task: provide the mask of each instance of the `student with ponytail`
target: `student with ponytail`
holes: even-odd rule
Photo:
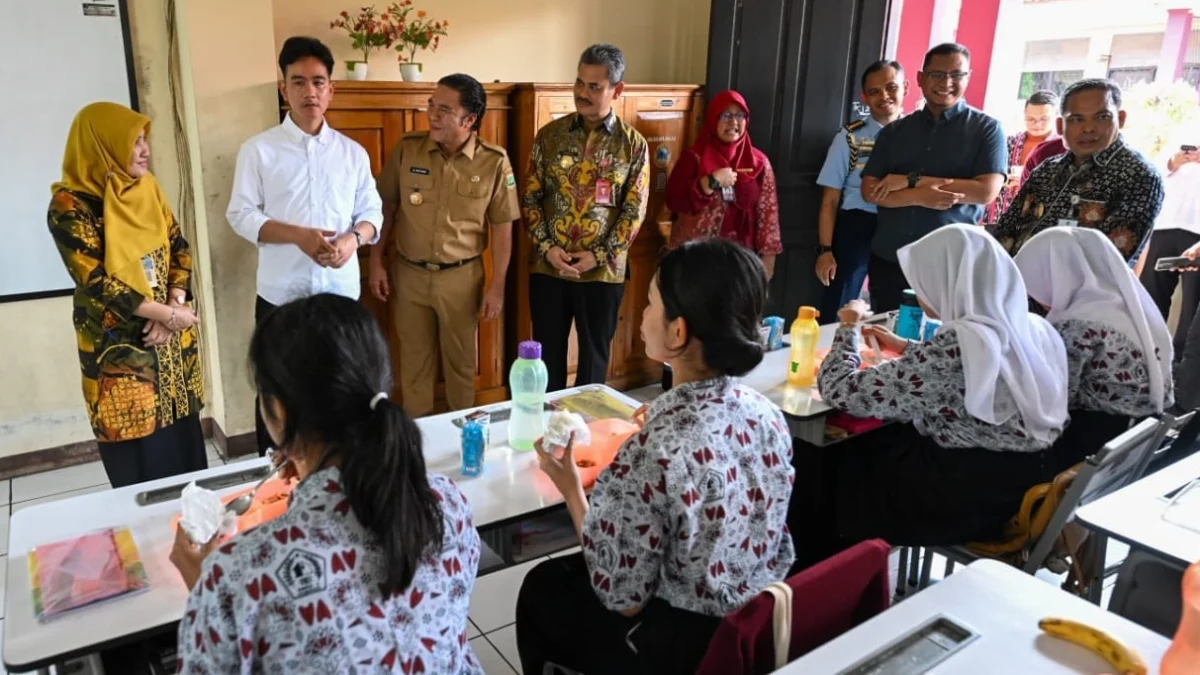
[[[687,242],[665,255],[652,282],[641,328],[648,356],[671,365],[677,386],[649,404],[643,429],[624,443],[613,463],[599,474],[588,504],[569,444],[563,451],[539,452],[540,466],[562,493],[581,540],[581,553],[545,561],[526,574],[516,607],[516,638],[523,673],[542,674],[549,663],[585,673],[653,673],[657,675],[693,674],[722,618],[756,596],[764,586],[783,579],[794,559],[793,541],[785,524],[793,477],[791,438],[782,412],[765,397],[736,380],[759,364],[764,356],[759,329],[767,288],[766,270],[756,253],[723,238]]]
[[[180,530],[172,558],[192,592],[179,631],[180,669],[187,673],[271,672],[371,672],[484,673],[466,641],[467,612],[480,554],[480,540],[464,496],[447,477],[426,474],[420,431],[412,419],[386,397],[393,385],[386,341],[372,317],[357,301],[324,293],[279,307],[260,323],[251,342],[250,361],[268,433],[294,467],[299,480],[285,514],[220,546],[195,547]]]

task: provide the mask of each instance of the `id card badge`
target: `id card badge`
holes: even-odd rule
[[[149,288],[158,288],[158,280],[156,267],[152,255],[147,255],[142,258],[142,264],[144,273],[149,283]]]
[[[721,188],[721,193],[723,201],[727,202],[731,202],[735,201],[735,191],[733,187],[726,186]]]
[[[1077,227],[1079,224],[1078,220],[1065,218],[1059,218],[1056,224],[1060,227]]]
[[[613,206],[613,195],[612,182],[607,179],[597,179],[595,187],[595,204],[602,206]]]

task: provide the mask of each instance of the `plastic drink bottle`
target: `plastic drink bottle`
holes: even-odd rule
[[[897,336],[911,340],[921,340],[921,327],[923,316],[923,311],[918,302],[915,292],[910,289],[904,291],[900,307],[895,323],[895,332]]]
[[[791,340],[788,379],[789,384],[799,387],[811,387],[815,383],[816,375],[815,371],[816,355],[820,333],[820,328],[816,320],[820,313],[814,308],[805,305],[799,309],[798,315],[791,327]]]
[[[544,435],[544,405],[548,381],[547,368],[541,359],[542,349],[540,343],[533,341],[520,342],[518,350],[518,358],[510,369],[510,387],[512,395],[512,410],[508,428],[509,443],[515,449],[521,451],[530,451],[534,449],[534,443]]]

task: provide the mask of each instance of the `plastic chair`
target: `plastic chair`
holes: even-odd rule
[[[1191,414],[1181,418],[1168,417],[1162,420],[1148,418],[1106,444],[1095,454],[1085,460],[1041,535],[1027,547],[1028,554],[1018,568],[1032,576],[1045,564],[1063,530],[1072,519],[1077,508],[1115,491],[1141,477],[1153,454],[1171,429],[1190,420]],[[918,584],[919,590],[927,587],[930,582],[934,552],[947,558],[946,574],[950,574],[957,563],[968,564],[983,557],[964,546],[927,547]],[[1087,598],[1099,605],[1103,582],[1103,567],[1107,541],[1106,537],[1092,533],[1094,553],[1090,558],[1095,568],[1087,571],[1095,577],[1086,590]],[[918,548],[914,548],[909,554],[916,557]]]

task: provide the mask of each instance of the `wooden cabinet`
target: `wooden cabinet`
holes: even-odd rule
[[[661,365],[647,359],[640,331],[641,315],[647,304],[647,293],[665,243],[653,221],[662,207],[667,176],[677,157],[694,139],[703,126],[703,99],[698,85],[627,85],[623,96],[615,102],[616,113],[640,132],[648,141],[651,166],[650,195],[647,216],[629,252],[630,279],[627,284],[612,345],[608,376],[609,384],[620,389],[638,386],[660,377]],[[517,84],[513,99],[509,153],[522,188],[528,175],[531,148],[535,135],[543,125],[575,111],[571,85],[553,84]],[[513,263],[509,281],[507,305],[509,309],[508,343],[509,359],[514,358],[516,345],[532,336],[529,303],[529,275],[537,254],[525,230],[515,237]],[[577,360],[575,335],[572,331],[568,367],[570,380],[574,373]]]
[[[372,171],[377,177],[392,149],[404,134],[411,131],[429,129],[425,108],[437,83],[373,82],[339,81],[326,118],[330,125],[363,145],[370,157]],[[476,402],[480,404],[506,400],[505,383],[504,316],[498,319],[480,322],[477,340]],[[509,123],[511,84],[486,84],[487,108],[479,135],[485,140],[502,146],[507,144]],[[394,400],[399,401],[399,343],[388,303],[382,303],[371,294],[367,281],[367,252],[365,248],[359,253],[362,278],[362,301],[384,328],[391,350],[396,387],[392,394]],[[443,386],[440,371],[435,396],[438,409],[445,409]],[[490,248],[482,255],[488,281],[494,274]]]

